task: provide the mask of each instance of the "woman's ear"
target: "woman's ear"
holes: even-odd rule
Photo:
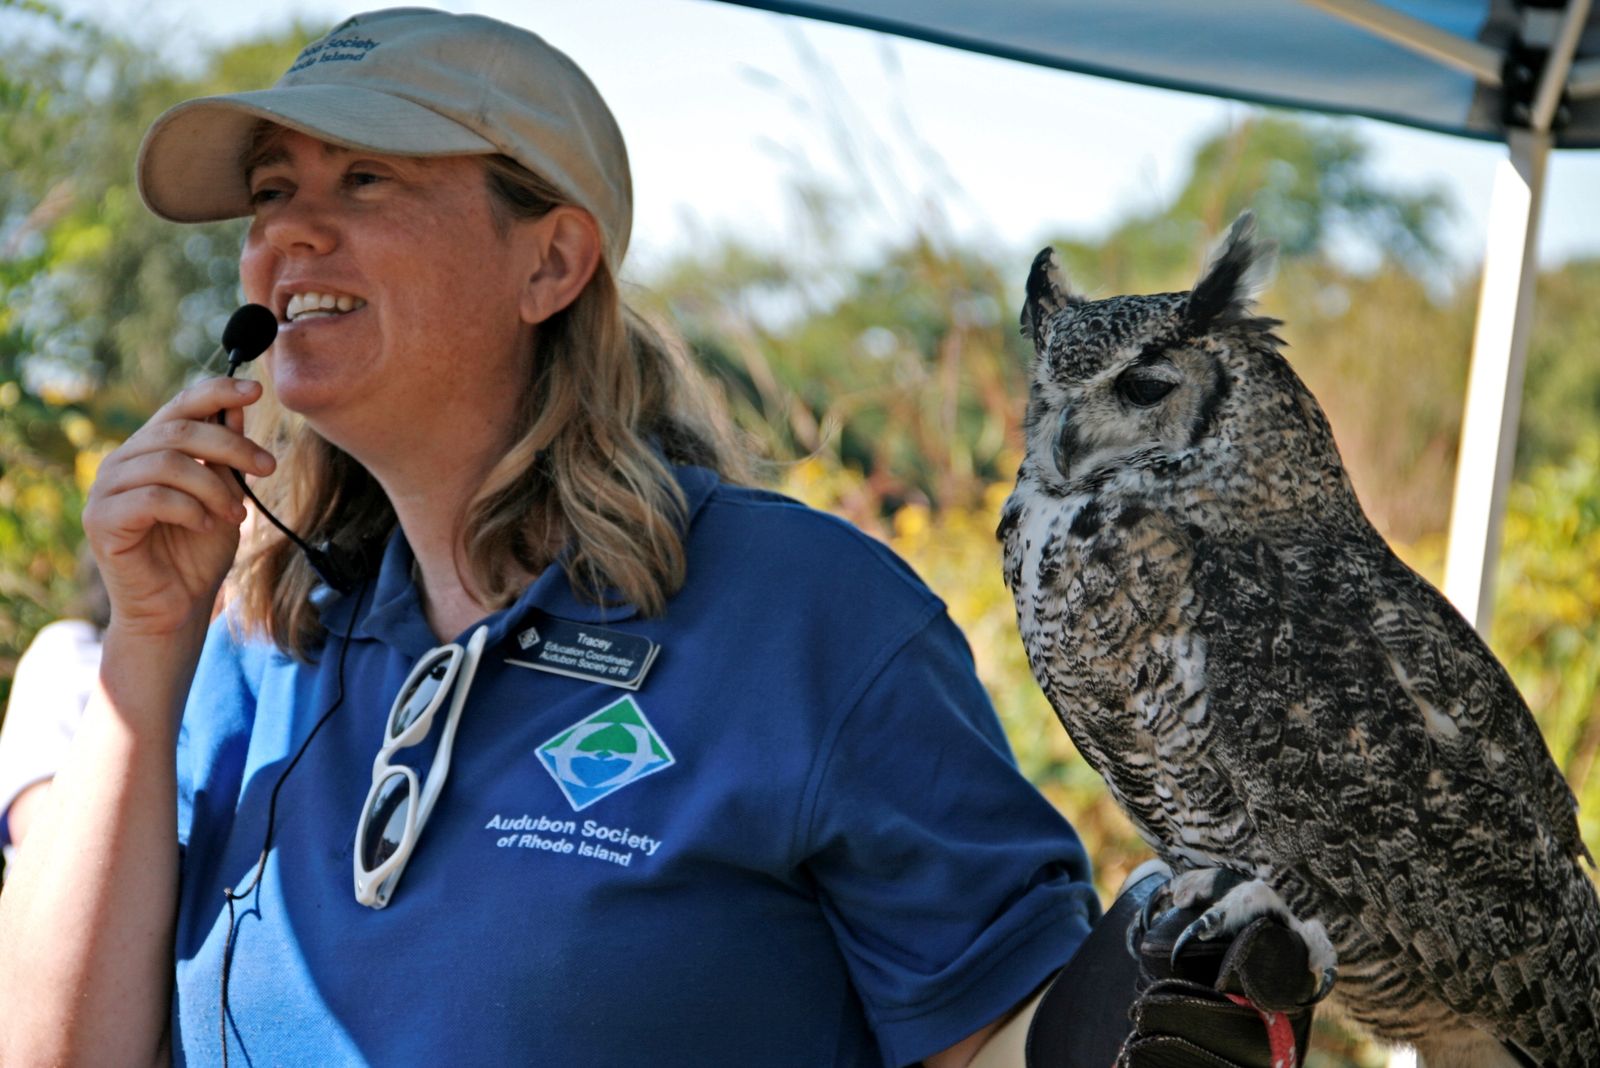
[[[530,265],[520,302],[522,320],[531,325],[542,323],[570,305],[589,283],[601,261],[601,242],[598,225],[590,213],[574,205],[562,205],[537,219],[518,222],[515,240],[525,243]]]

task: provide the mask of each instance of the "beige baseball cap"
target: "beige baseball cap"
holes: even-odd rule
[[[610,111],[589,79],[570,58],[528,31],[483,16],[454,14],[423,8],[397,8],[354,16],[306,47],[272,89],[200,98],[172,107],[154,122],[144,138],[137,164],[137,182],[145,203],[159,216],[176,222],[201,222],[245,216],[252,212],[242,163],[258,120],[267,120],[337,145],[395,155],[426,156],[503,153],[552,183],[597,218],[612,271],[619,269],[629,241],[632,215],[631,179],[624,140]]]

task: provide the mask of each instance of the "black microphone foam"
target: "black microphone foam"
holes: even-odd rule
[[[230,365],[238,365],[254,359],[273,344],[278,328],[277,318],[271,310],[258,304],[246,304],[234,312],[226,325],[222,335],[222,344],[228,355]]]

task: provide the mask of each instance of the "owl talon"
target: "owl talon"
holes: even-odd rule
[[[1169,905],[1167,889],[1161,888],[1146,899],[1141,909],[1140,918],[1140,924],[1143,929],[1149,929],[1155,922],[1157,918]]]
[[[1154,925],[1163,908],[1157,905],[1165,898],[1166,892],[1164,887],[1149,895],[1141,906],[1135,921],[1130,923],[1125,933],[1125,947],[1130,957],[1138,958],[1140,954],[1140,946],[1146,934]]]
[[[1185,946],[1192,940],[1206,941],[1216,936],[1223,928],[1222,917],[1214,914],[1214,910],[1209,910],[1184,929],[1175,941],[1169,959],[1176,970],[1179,958]]]
[[[1169,963],[1175,971],[1178,966],[1178,962],[1182,951],[1193,935],[1194,927],[1192,923],[1183,931],[1175,941],[1169,957]]]
[[[1234,872],[1221,869],[1197,869],[1185,873],[1174,880],[1171,889],[1176,906],[1198,908],[1205,904],[1205,911],[1185,928],[1175,941],[1170,956],[1175,970],[1182,951],[1194,941],[1206,941],[1239,932],[1260,916],[1274,916],[1292,930],[1306,945],[1311,973],[1318,985],[1316,1000],[1320,1000],[1330,991],[1337,977],[1337,955],[1322,924],[1316,920],[1302,921],[1292,914],[1280,896],[1263,879],[1246,880]]]
[[[1337,968],[1331,965],[1323,968],[1318,988],[1312,999],[1312,1003],[1320,1002],[1331,992],[1335,984],[1337,976]]]
[[[1137,958],[1140,954],[1140,945],[1145,935],[1155,924],[1159,915],[1168,907],[1169,890],[1172,877],[1171,869],[1162,861],[1152,858],[1138,865],[1127,877],[1118,892],[1118,898],[1135,889],[1151,876],[1161,877],[1161,883],[1145,896],[1133,922],[1129,924],[1125,934],[1125,947],[1130,957]]]

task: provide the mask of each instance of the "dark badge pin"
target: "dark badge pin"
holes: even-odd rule
[[[639,689],[660,651],[659,644],[639,635],[629,634],[592,624],[569,621],[538,613],[514,637],[518,655],[508,656],[506,663],[633,691]]]

